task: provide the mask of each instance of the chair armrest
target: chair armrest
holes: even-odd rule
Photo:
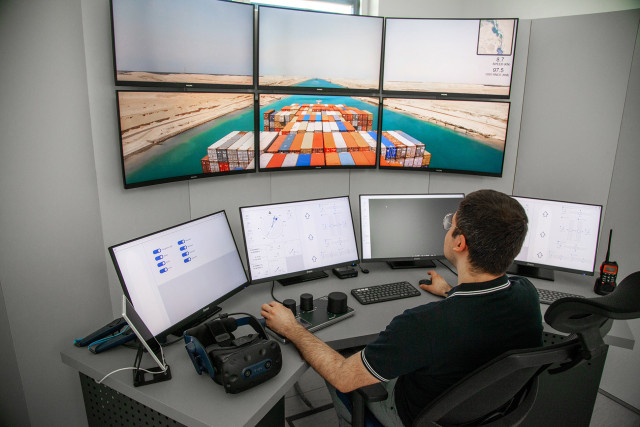
[[[352,405],[352,427],[361,427],[365,425],[365,406],[366,402],[378,402],[387,399],[388,394],[384,386],[380,383],[362,387],[353,391],[350,394]]]
[[[362,387],[358,389],[354,390],[354,392],[362,396],[364,402],[378,402],[387,399],[388,395],[387,391],[381,383],[378,383]]]

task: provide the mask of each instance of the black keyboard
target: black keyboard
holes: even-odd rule
[[[372,304],[387,301],[417,296],[421,294],[421,292],[408,282],[404,281],[399,282],[390,283],[366,287],[354,289],[351,290],[351,294],[355,297],[358,302],[364,305]]]
[[[545,304],[551,304],[555,301],[559,299],[567,297],[584,298],[583,296],[551,290],[536,288],[539,296],[540,303]]]

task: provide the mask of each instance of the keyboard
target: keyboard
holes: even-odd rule
[[[555,301],[559,299],[567,297],[584,298],[583,296],[551,290],[536,288],[539,296],[540,303],[550,305]]]
[[[359,303],[365,305],[417,296],[421,294],[421,292],[408,282],[404,281],[396,282],[360,288],[352,289],[351,293]]]

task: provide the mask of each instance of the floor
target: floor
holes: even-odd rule
[[[320,426],[327,427],[338,426],[338,420],[331,404],[331,399],[324,381],[313,369],[308,369],[298,383],[301,390],[313,409],[306,405],[293,387],[285,396],[285,415],[288,427],[315,427]],[[595,405],[590,427],[640,427],[640,413],[635,412],[616,402],[603,394],[599,393]]]

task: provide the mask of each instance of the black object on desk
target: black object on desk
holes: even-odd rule
[[[403,281],[397,282],[378,285],[360,288],[352,289],[351,294],[363,305],[371,304],[399,299],[412,297],[421,295],[421,293],[412,285],[408,282]]]

